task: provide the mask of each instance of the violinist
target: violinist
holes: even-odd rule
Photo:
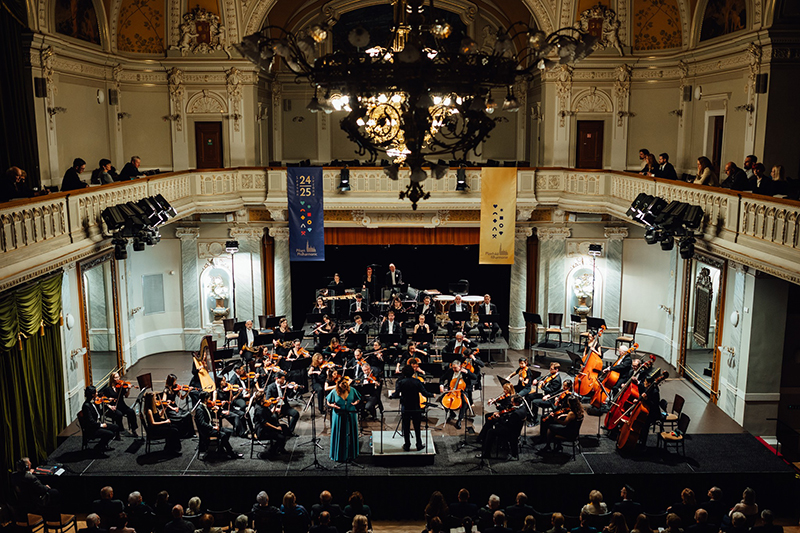
[[[253,354],[256,350],[253,344],[256,333],[253,328],[253,321],[248,319],[245,323],[244,328],[240,329],[237,339],[238,342],[239,356],[246,361],[248,361],[253,358]]]
[[[503,385],[503,394],[496,398],[488,400],[488,405],[495,405],[496,411],[492,413],[485,412],[483,426],[477,438],[478,443],[483,443],[491,430],[499,419],[496,413],[505,411],[512,407],[513,404],[512,399],[517,396],[513,386],[509,381]]]
[[[374,368],[361,358],[361,362],[357,364],[354,383],[360,386],[360,392],[363,399],[364,409],[373,419],[377,417],[376,408],[383,412],[384,408],[381,400],[382,386],[382,373],[378,368]]]
[[[130,431],[126,434],[135,438],[139,438],[137,431],[138,425],[136,413],[127,404],[125,400],[130,395],[131,384],[120,379],[119,373],[115,372],[111,374],[108,384],[99,391],[99,395],[114,400],[108,406],[111,413],[111,417],[118,426],[122,428],[122,422],[123,418],[127,418],[128,424]]]
[[[524,425],[524,421],[526,416],[524,410],[520,408],[522,405],[522,401],[520,397],[516,395],[511,397],[511,407],[493,414],[497,417],[493,425],[486,434],[482,445],[481,452],[475,457],[483,459],[489,458],[494,441],[507,442],[509,446],[509,453],[505,460],[510,461],[517,461],[519,458],[519,438]]]
[[[294,383],[287,383],[286,373],[281,372],[276,375],[275,381],[267,387],[266,392],[267,399],[277,399],[274,409],[278,417],[288,417],[289,421],[289,428],[292,436],[295,436],[295,428],[300,416],[299,412],[289,405],[286,394],[288,389],[297,387]]]
[[[549,426],[565,416],[569,409],[569,398],[573,391],[573,382],[569,379],[564,380],[562,390],[560,394],[555,395],[552,399],[554,403],[553,407],[550,413],[541,420],[540,433],[541,442],[545,442]]]
[[[329,345],[323,349],[322,353],[326,360],[332,361],[339,366],[344,366],[345,363],[350,352],[350,350],[347,346],[340,344],[338,337],[332,337]]]
[[[560,364],[557,362],[551,362],[549,369],[549,374],[543,379],[534,379],[532,383],[534,390],[541,389],[541,393],[534,392],[530,403],[532,420],[534,424],[538,423],[538,410],[545,407],[552,408],[554,405],[554,394],[562,390],[562,381],[559,374]]]
[[[308,388],[307,371],[303,368],[290,370],[286,379],[297,384],[299,388],[295,390],[291,396],[304,393]],[[284,360],[290,363],[305,358],[311,357],[311,354],[306,349],[302,347],[300,339],[295,339],[285,356]],[[282,367],[285,369],[288,367]]]
[[[277,416],[271,409],[266,397],[263,393],[258,393],[255,399],[255,405],[253,417],[256,435],[261,440],[270,440],[271,444],[267,452],[268,456],[274,457],[282,453],[287,453],[285,446],[287,438],[290,434],[289,428],[284,424],[280,423]]]
[[[222,403],[219,415],[230,423],[234,429],[235,436],[242,436],[246,434],[246,430],[243,416],[246,404],[241,397],[242,393],[242,389],[234,390],[227,381],[225,376],[218,376],[216,382],[216,388],[211,397],[216,401],[221,401]]]
[[[325,384],[327,380],[331,363],[326,364],[321,353],[314,353],[311,364],[308,370],[308,374],[311,380],[311,388],[317,396],[317,402],[318,410],[321,415],[325,416],[326,412],[325,393]]]
[[[450,365],[449,369],[445,371],[440,379],[440,392],[444,393],[447,392],[460,395],[460,405],[458,409],[457,419],[455,427],[460,430],[462,426],[461,424],[466,412],[468,403],[467,399],[472,390],[472,373],[462,367],[462,363],[458,360],[454,360]],[[456,414],[455,410],[445,408],[447,415],[447,422],[456,418]]]
[[[85,390],[85,401],[82,407],[82,416],[81,427],[82,431],[86,432],[89,438],[97,438],[100,440],[93,450],[96,454],[102,456],[103,452],[112,450],[108,445],[112,438],[116,438],[119,440],[120,427],[113,423],[106,423],[102,421],[100,408],[96,403],[98,396],[95,386],[88,386]]]
[[[181,454],[181,446],[179,429],[171,421],[167,415],[166,404],[160,401],[157,403],[154,391],[146,391],[143,403],[143,412],[147,427],[147,431],[149,436],[154,439],[165,438],[165,446],[164,450],[167,454],[177,456]]]
[[[390,305],[390,309],[394,311],[397,316],[407,313],[402,300],[398,295],[395,295]]]
[[[217,411],[219,410],[208,391],[202,391],[199,395],[199,400],[200,404],[196,407],[194,416],[200,438],[200,447],[201,451],[208,450],[209,442],[212,438],[218,439],[219,449],[228,455],[232,459],[242,458],[243,455],[234,451],[230,443],[230,438],[232,434],[232,429],[221,427],[218,420],[212,414],[212,410]]]
[[[554,423],[549,424],[546,434],[546,446],[536,453],[551,452],[551,444],[556,441],[556,437],[560,436],[567,440],[573,440],[578,436],[584,417],[584,411],[579,399],[575,396],[570,395],[567,400],[568,410],[559,416]],[[561,452],[562,448],[560,444],[556,444],[553,451],[557,452]]]
[[[185,409],[181,409],[178,405],[179,400],[184,399],[188,396],[190,392],[187,387],[181,387],[177,382],[177,376],[174,374],[169,374],[166,379],[165,386],[160,399],[165,408],[167,416],[171,422],[178,430],[180,438],[189,438],[194,437],[195,432],[191,417]]]
[[[364,354],[365,357],[371,366],[383,366],[384,362],[384,349],[380,341],[376,339],[372,345],[372,351]]]
[[[517,369],[509,375],[506,379],[511,380],[514,376],[518,376],[518,384],[514,387],[517,392],[517,394],[523,397],[527,396],[531,391],[533,379],[533,374],[528,367],[528,360],[523,357],[519,359],[519,365]]]
[[[433,395],[424,386],[422,382],[415,378],[415,369],[410,365],[406,365],[402,371],[403,378],[397,381],[396,390],[388,396],[393,399],[399,398],[401,403],[402,429],[404,440],[403,451],[410,451],[410,434],[411,424],[413,421],[416,443],[416,448],[418,451],[424,448],[421,438],[421,424],[423,409],[420,401],[421,397],[432,397]]]

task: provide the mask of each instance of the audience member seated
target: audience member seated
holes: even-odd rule
[[[652,177],[656,177],[658,170],[658,165],[655,157],[653,153],[648,153],[646,156],[644,168],[640,172],[640,174]]]
[[[621,513],[626,518],[626,522],[629,526],[633,526],[637,521],[639,516],[642,512],[642,505],[634,500],[635,490],[628,485],[624,485],[619,493],[623,501],[617,502],[613,505],[612,511]]]
[[[90,513],[86,518],[86,528],[82,528],[78,530],[78,533],[107,533],[107,529],[100,529],[100,517],[95,513]]]
[[[564,526],[565,522],[565,518],[563,514],[558,512],[554,512],[551,517],[551,528],[545,533],[567,533],[567,530]]]
[[[628,533],[629,530],[624,516],[618,512],[614,512],[610,518],[609,524],[603,528],[603,533]]]
[[[264,491],[260,491],[256,497],[256,501],[251,510],[250,514],[254,522],[254,527],[258,533],[281,533],[282,529],[281,516],[281,512],[277,507],[269,505],[269,499],[268,494]]]
[[[371,533],[371,529],[369,526],[369,522],[366,516],[358,514],[354,516],[352,523],[352,527],[350,533]]]
[[[714,171],[712,162],[706,156],[700,156],[697,161],[697,167],[698,171],[697,176],[693,183],[695,184],[711,186],[715,187],[719,186],[719,180],[717,175]]]
[[[481,531],[481,533],[514,533],[513,530],[505,526],[506,519],[505,514],[499,510],[494,512],[493,517],[493,526]]]
[[[773,514],[771,510],[766,509],[761,512],[761,517],[763,524],[752,528],[750,533],[783,533],[783,527],[778,525],[773,524],[774,519]]]
[[[34,474],[31,462],[28,457],[24,457],[16,462],[16,470],[11,475],[11,482],[16,495],[20,514],[25,514],[29,513],[49,515],[58,511],[58,491],[42,483]]]
[[[241,514],[235,519],[234,525],[234,529],[236,533],[255,533],[253,529],[249,528],[249,519],[247,515]]]
[[[468,516],[467,516],[462,519],[461,524],[462,528],[464,529],[464,533],[473,533],[474,529],[474,524],[472,519]]]
[[[113,525],[117,525],[121,515],[124,510],[124,505],[122,501],[113,498],[114,494],[112,486],[104,486],[100,492],[100,499],[94,501],[91,508],[92,512],[96,513],[100,518],[100,527],[103,529],[108,529]]]
[[[668,513],[666,519],[666,528],[664,529],[664,533],[683,533],[682,523],[680,518],[677,514],[673,513]]]
[[[141,158],[137,156],[133,156],[129,162],[125,164],[123,168],[119,174],[118,181],[125,181],[135,179],[145,174],[139,170],[141,162]]]
[[[635,525],[631,531],[631,533],[654,533],[654,532],[649,523],[649,519],[646,515],[642,513],[637,516],[635,521]]]
[[[601,492],[597,490],[592,490],[589,495],[589,502],[581,508],[581,513],[585,512],[591,514],[597,515],[604,514],[608,512],[607,504],[603,500],[603,496]]]
[[[720,528],[716,525],[708,522],[708,512],[704,509],[700,508],[696,510],[694,517],[694,523],[685,529],[686,533],[717,533]]]
[[[489,498],[486,506],[479,508],[477,523],[478,531],[483,532],[487,529],[493,526],[493,514],[500,509],[500,499],[498,495],[492,494]]]
[[[747,190],[751,191],[755,194],[770,196],[773,194],[773,182],[771,178],[767,176],[765,166],[761,163],[757,163],[753,166],[754,176],[748,180]]]
[[[194,529],[195,529],[193,524],[183,518],[184,514],[184,509],[180,504],[176,504],[172,509],[172,520],[164,525],[164,533],[193,533]]]
[[[363,495],[358,491],[354,491],[348,499],[348,505],[343,509],[343,514],[349,518],[353,518],[357,515],[363,515],[367,517],[370,530],[372,526],[372,515],[370,507],[364,503]]]
[[[331,514],[327,511],[322,511],[317,518],[318,523],[310,528],[309,533],[337,533],[338,531],[335,527],[331,525]]]
[[[332,503],[332,496],[330,492],[325,490],[320,493],[320,503],[313,505],[311,509],[311,519],[316,522],[317,522],[322,512],[328,512],[332,521],[342,514],[342,510],[340,506]]]
[[[745,171],[748,180],[755,176],[754,170],[754,166],[758,160],[757,156],[751,154],[751,155],[746,156],[743,163],[743,167]]]
[[[116,171],[112,165],[110,160],[104,158],[99,160],[98,166],[99,167],[92,171],[90,183],[94,185],[103,185],[112,183],[117,180],[114,178],[117,176]]]
[[[137,533],[134,528],[129,526],[129,521],[128,516],[124,511],[120,516],[118,526],[113,526],[109,529],[109,533]]]
[[[434,517],[425,528],[422,533],[447,533],[448,529],[438,517]]]
[[[160,491],[156,497],[156,502],[153,507],[155,516],[154,523],[154,531],[157,533],[163,533],[164,527],[166,524],[172,520],[172,505],[169,501],[169,493],[166,491]]]
[[[749,526],[753,524],[758,516],[758,506],[755,502],[755,497],[756,497],[754,489],[748,487],[743,492],[742,500],[738,503],[730,510],[729,515],[731,518],[735,512],[741,512],[746,518]]]
[[[522,529],[517,533],[534,533],[536,530],[536,521],[534,515],[527,515],[524,520]]]
[[[76,158],[73,162],[73,166],[66,171],[62,181],[61,190],[62,192],[67,191],[76,190],[88,187],[88,184],[80,179],[80,174],[85,170],[86,162],[80,158]]]
[[[735,163],[731,161],[726,164],[724,168],[727,177],[720,183],[720,187],[738,191],[743,191],[747,189],[748,181],[745,171],[739,168]]]
[[[478,515],[479,510],[477,505],[469,502],[470,494],[466,488],[463,488],[458,491],[457,502],[449,504],[450,515],[463,520],[464,517],[469,517],[475,519]]]
[[[789,184],[786,179],[784,167],[781,165],[776,165],[772,167],[771,174],[772,179],[773,195],[780,195],[789,196]]]
[[[735,511],[730,516],[731,520],[731,524],[724,524],[721,528],[721,533],[748,533],[750,529],[747,523],[747,517],[741,512]]]
[[[446,524],[449,516],[449,509],[444,499],[444,495],[439,491],[434,491],[431,495],[429,501],[424,510],[424,514],[426,522],[426,526],[430,526],[430,520],[437,516],[442,522]]]
[[[516,497],[515,505],[506,507],[504,511],[507,521],[507,527],[515,531],[521,530],[523,526],[526,517],[534,514],[534,508],[527,504],[528,498],[524,492],[519,492]]]
[[[191,517],[202,515],[204,511],[200,497],[192,497],[188,502],[186,511],[186,515]]]
[[[33,191],[27,181],[27,177],[25,171],[15,166],[11,166],[6,172],[3,179],[2,184],[0,184],[0,202],[6,202],[15,199],[21,199],[33,197]]]
[[[141,492],[135,491],[128,496],[128,505],[125,512],[128,518],[128,525],[138,533],[151,533],[154,527],[155,515],[152,508],[143,502]]]
[[[666,513],[673,513],[679,516],[681,520],[681,524],[690,524],[693,522],[695,513],[698,507],[694,493],[690,488],[686,488],[680,493],[681,501],[672,505],[666,509]]]
[[[639,173],[641,174],[645,174],[648,168],[647,159],[647,157],[650,153],[648,149],[640,149],[638,154],[639,158],[639,159],[642,163],[644,165],[642,169]]]
[[[195,529],[195,533],[223,533],[222,527],[214,527],[214,516],[208,513],[204,513],[201,517],[199,521],[199,528]]]
[[[588,525],[588,523],[591,513],[586,512],[582,511],[580,514],[580,524],[578,527],[571,529],[571,533],[597,533],[597,529]]]
[[[290,491],[283,496],[283,503],[280,507],[284,533],[307,533],[311,524],[310,515],[304,506],[297,504],[295,494]]]
[[[666,153],[661,153],[658,158],[659,165],[657,170],[654,175],[659,178],[673,180],[678,180],[678,177],[674,167],[669,161],[669,155]]]
[[[722,490],[718,487],[715,486],[710,488],[707,494],[710,500],[702,504],[702,508],[706,510],[708,514],[708,522],[717,526],[721,525],[724,517],[728,515],[729,508],[723,501],[723,497]]]

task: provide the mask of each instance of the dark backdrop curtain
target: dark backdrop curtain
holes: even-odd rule
[[[0,424],[4,429],[0,443],[2,461],[0,476],[6,478],[16,459],[27,455],[35,462],[41,462],[56,448],[57,436],[66,424],[60,328],[61,320],[61,274],[0,295],[0,385]],[[3,487],[7,487],[7,479],[3,479]]]
[[[40,186],[40,174],[34,112],[32,80],[24,59],[28,52],[26,44],[31,39],[25,38],[29,32],[25,24],[27,19],[25,3],[18,0],[3,0],[0,9],[0,58],[2,56],[3,74],[0,78],[0,143],[0,173],[12,166],[17,166],[27,171],[29,186]]]

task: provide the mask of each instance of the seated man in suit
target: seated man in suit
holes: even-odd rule
[[[95,402],[97,395],[97,391],[94,386],[90,386],[85,389],[85,401],[82,407],[82,430],[85,431],[90,439],[96,437],[100,439],[99,443],[95,446],[94,451],[97,454],[102,454],[102,452],[111,450],[108,444],[112,438],[118,437],[121,429],[117,424],[101,422],[101,417],[100,410],[103,406],[99,407]]]
[[[478,505],[469,502],[470,494],[466,488],[463,488],[458,491],[457,501],[449,505],[450,513],[453,516],[460,519],[467,517],[474,519],[478,516]]]
[[[120,516],[124,511],[124,505],[122,501],[114,498],[114,492],[112,486],[104,486],[100,492],[100,499],[94,501],[91,507],[91,511],[99,516],[99,526],[103,529],[107,529],[118,524]]]
[[[771,177],[766,174],[765,166],[761,163],[754,163],[753,168],[754,175],[748,182],[748,186],[747,190],[751,191],[755,194],[770,196],[773,194],[773,182]]]
[[[363,300],[363,296],[361,292],[355,294],[355,299],[350,305],[349,311],[351,315],[368,311],[368,303]]]
[[[658,157],[658,168],[655,173],[656,177],[665,179],[676,180],[678,179],[677,174],[675,170],[673,165],[669,161],[669,155],[666,153],[661,153]]]
[[[223,452],[233,459],[242,458],[243,455],[234,451],[229,441],[233,431],[229,428],[224,428],[220,426],[215,426],[214,421],[207,403],[210,399],[210,394],[206,391],[202,391],[199,398],[200,403],[195,410],[195,420],[202,448],[206,451],[212,437],[218,439],[218,450]]]
[[[727,177],[721,182],[720,187],[738,191],[742,191],[746,189],[748,185],[748,180],[745,171],[737,167],[737,165],[731,161],[725,165],[724,170]]]
[[[456,295],[454,300],[448,310],[449,313],[458,312],[469,312],[470,310],[469,306],[462,301],[461,295]],[[452,338],[456,331],[462,331],[466,326],[466,324],[460,321],[455,321],[451,320],[446,325],[448,332],[448,337]]]
[[[495,322],[481,322],[477,326],[483,342],[494,342],[496,337],[500,330],[499,325]],[[484,295],[484,300],[478,307],[478,313],[480,317],[497,315],[497,309],[495,304],[491,303],[491,297],[488,293]]]
[[[614,503],[612,508],[612,512],[618,512],[622,514],[631,528],[635,525],[638,515],[643,512],[641,504],[633,500],[636,491],[629,485],[624,485],[620,492],[621,501]]]
[[[133,156],[129,162],[125,164],[118,176],[118,181],[125,181],[135,179],[145,174],[141,171],[139,169],[141,163],[141,159],[137,156]]]
[[[59,494],[57,490],[52,488],[48,485],[43,484],[34,474],[31,462],[28,457],[23,457],[16,462],[15,471],[11,475],[11,481],[16,493],[19,506],[18,510],[27,513],[31,513],[38,514],[51,512],[57,510],[57,505]]]

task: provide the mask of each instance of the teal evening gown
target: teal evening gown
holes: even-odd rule
[[[333,389],[325,400],[342,408],[338,410],[334,409],[332,416],[331,442],[330,447],[330,458],[337,462],[346,462],[357,457],[359,452],[359,438],[358,415],[356,409],[351,403],[360,400],[361,396],[356,390],[351,388],[348,397],[344,401]]]

